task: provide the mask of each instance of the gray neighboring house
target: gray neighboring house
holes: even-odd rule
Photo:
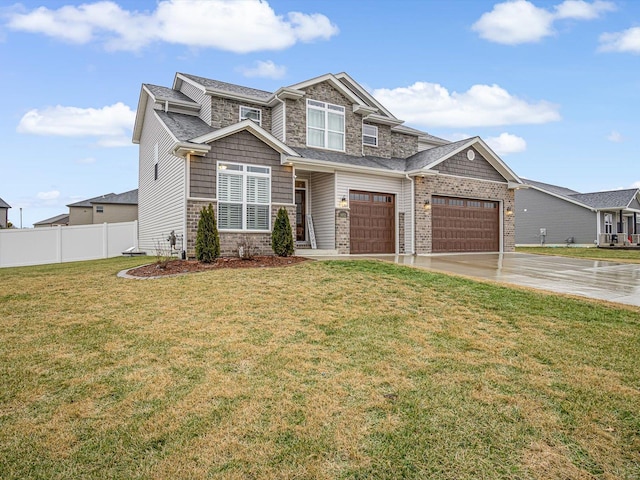
[[[12,207],[4,201],[0,197],[0,228],[7,228],[8,222],[8,209]]]
[[[172,231],[184,238],[186,255],[193,258],[199,213],[209,203],[215,207],[223,255],[236,255],[239,245],[247,240],[253,243],[259,254],[272,254],[270,234],[278,209],[287,209],[297,248],[311,248],[329,254],[423,254],[435,252],[513,251],[515,243],[514,190],[523,186],[520,178],[477,136],[453,143],[406,126],[346,73],[327,74],[269,92],[178,72],[171,87],[142,84],[132,139],[139,147],[139,248],[153,251]]]
[[[127,222],[137,220],[138,218],[138,190],[135,189],[130,191],[118,194],[110,193],[67,205],[69,209],[69,213],[68,226],[79,225],[109,223]]]
[[[33,224],[34,228],[40,228],[62,226],[69,226],[69,217],[70,217],[68,213],[64,213],[38,222]]]
[[[640,189],[631,189],[582,193],[563,187],[526,179],[522,179],[530,188],[517,190],[515,197],[516,207],[516,245],[521,246],[545,245],[556,246],[572,244],[582,246],[619,246],[640,244]]]

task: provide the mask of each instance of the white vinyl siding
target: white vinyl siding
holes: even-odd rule
[[[411,232],[412,229],[407,230],[407,225],[411,228],[411,219],[406,217],[411,217],[411,195],[410,184],[408,180],[402,178],[381,176],[349,172],[336,172],[337,179],[336,181],[337,187],[334,200],[337,206],[344,195],[348,200],[350,190],[355,190],[394,194],[396,195],[396,226],[395,237],[398,242],[398,220],[397,213],[401,212],[405,212],[405,252],[412,252],[411,240],[413,236]]]
[[[218,196],[218,229],[223,230],[235,230],[266,231],[270,229],[270,213],[271,194],[270,187],[271,181],[270,168],[222,162],[218,162],[217,188]]]
[[[323,148],[331,150],[341,151],[345,151],[345,111],[344,107],[314,100],[307,99],[307,145],[313,147]]]
[[[198,88],[183,80],[180,90],[183,93],[201,106],[200,108],[199,117],[210,126],[211,124],[212,116],[211,97]]]
[[[139,206],[138,210],[139,224],[139,248],[151,255],[155,254],[158,247],[163,245],[166,237],[172,230],[178,233],[183,233],[185,216],[185,160],[171,155],[169,151],[174,141],[154,114],[152,102],[148,102],[141,137],[139,153]],[[159,180],[154,180],[154,166],[156,162],[156,143],[157,145],[157,161],[160,171]]]
[[[308,184],[310,195],[310,210],[312,217],[316,239],[318,249],[327,249],[331,250],[335,249],[335,211],[336,205],[335,200],[335,181],[334,174],[314,172],[310,174],[310,180]]]
[[[272,108],[272,128],[271,133],[278,139],[283,142],[285,142],[284,127],[284,114],[285,108],[283,104],[278,104]]]

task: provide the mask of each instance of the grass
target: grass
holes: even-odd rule
[[[362,261],[310,262],[287,268],[218,271],[154,280],[137,281],[115,278],[115,273],[145,260],[122,258],[104,261],[0,270],[0,479],[278,478],[341,479],[639,479],[640,466],[640,310],[505,287],[378,262]]]
[[[599,248],[569,247],[517,247],[516,251],[520,253],[525,253],[546,255],[563,256],[616,262],[627,263],[640,263],[640,250],[619,250]]]

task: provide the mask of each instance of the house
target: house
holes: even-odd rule
[[[195,256],[195,240],[200,210],[209,203],[215,206],[223,256],[236,254],[239,244],[248,239],[261,254],[271,254],[270,234],[276,213],[281,207],[287,210],[298,248],[314,248],[319,252],[345,254],[425,254],[435,252],[512,252],[515,244],[514,192],[523,182],[478,136],[453,143],[406,126],[346,73],[327,74],[270,92],[178,72],[171,87],[142,84],[132,141],[139,145],[139,248],[153,251],[172,231],[184,237],[188,257]]]
[[[566,188],[536,181],[523,179],[529,188],[516,191],[516,244],[521,246],[534,245],[547,245],[552,246],[573,244],[583,246],[622,246],[631,244],[636,245],[640,244],[640,189],[632,189],[583,193]]]
[[[69,219],[70,215],[67,213],[63,213],[47,219],[37,222],[33,224],[34,228],[54,227],[59,226],[69,226]]]
[[[119,194],[111,193],[67,205],[69,209],[69,214],[68,225],[77,225],[111,223],[126,222],[137,220],[138,216],[138,190],[137,189]]]
[[[4,201],[0,198],[0,228],[7,228],[8,226],[8,209],[12,207]]]

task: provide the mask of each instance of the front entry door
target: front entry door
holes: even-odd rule
[[[306,190],[304,182],[300,182],[296,181],[295,197],[296,211],[296,241],[300,242],[304,242],[307,240],[306,233]],[[297,188],[300,183],[303,188]]]

